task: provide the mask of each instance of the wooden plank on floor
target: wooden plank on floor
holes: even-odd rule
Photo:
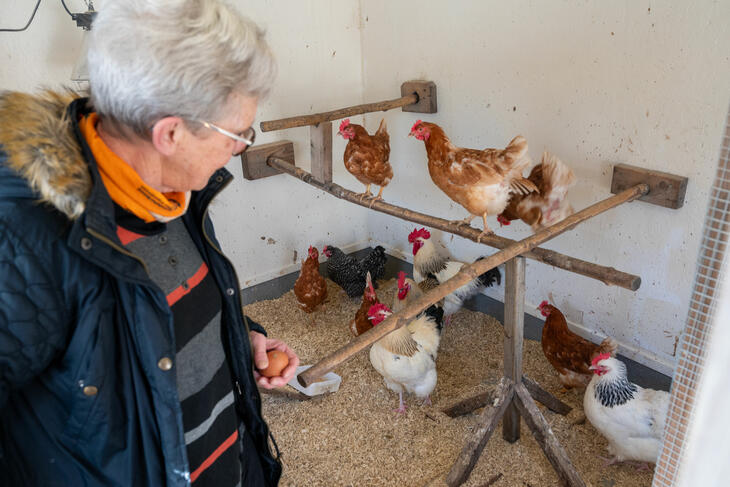
[[[516,405],[543,451],[555,470],[562,483],[570,487],[585,487],[586,485],[581,478],[564,449],[555,436],[546,420],[542,415],[525,386],[521,383],[514,386],[514,396]]]
[[[453,465],[446,478],[446,483],[451,487],[460,485],[466,481],[477,462],[490,437],[503,415],[507,407],[512,401],[514,384],[507,378],[503,377],[498,384],[494,395],[495,399],[492,404],[487,406],[480,416],[479,425],[469,436],[459,456]]]
[[[552,411],[562,415],[566,415],[573,409],[568,405],[561,401],[556,397],[544,389],[536,382],[523,374],[522,382],[529,392],[532,397]]]

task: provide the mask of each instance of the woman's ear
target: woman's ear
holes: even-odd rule
[[[176,151],[185,134],[184,133],[187,129],[183,121],[180,117],[170,116],[159,120],[152,126],[152,143],[157,151],[166,156],[172,156]]]

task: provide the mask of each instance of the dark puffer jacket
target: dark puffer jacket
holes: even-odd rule
[[[163,293],[149,278],[142,263],[123,248],[116,235],[113,205],[100,179],[93,157],[78,130],[77,119],[86,109],[86,100],[50,92],[37,96],[8,92],[0,94],[0,486],[186,486],[190,478],[174,369],[175,348],[172,316]],[[242,423],[254,439],[269,485],[277,484],[282,468],[269,449],[269,431],[261,415],[261,402],[252,374],[252,356],[247,328],[264,331],[242,315],[238,281],[232,266],[219,249],[207,211],[210,201],[233,177],[223,169],[214,174],[205,190],[194,192],[189,209],[183,220],[224,295],[222,318],[224,347],[235,383],[236,408]]]

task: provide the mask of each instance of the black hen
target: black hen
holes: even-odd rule
[[[362,295],[365,287],[366,273],[370,272],[374,287],[377,288],[376,279],[383,278],[385,267],[386,257],[383,246],[378,246],[360,261],[353,257],[344,254],[339,248],[327,245],[323,248],[323,253],[328,257],[327,266],[328,277],[342,288],[350,298],[358,297]]]
[[[383,278],[385,273],[385,264],[387,259],[384,248],[378,244],[361,262],[365,271],[371,273],[372,282]]]

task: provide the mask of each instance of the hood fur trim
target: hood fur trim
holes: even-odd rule
[[[90,174],[73,130],[73,121],[69,120],[65,110],[78,95],[70,90],[60,93],[48,90],[38,95],[15,92],[0,93],[0,144],[8,156],[7,165],[25,179],[32,190],[40,195],[40,200],[52,205],[71,219],[76,219],[82,214],[92,186]]]

